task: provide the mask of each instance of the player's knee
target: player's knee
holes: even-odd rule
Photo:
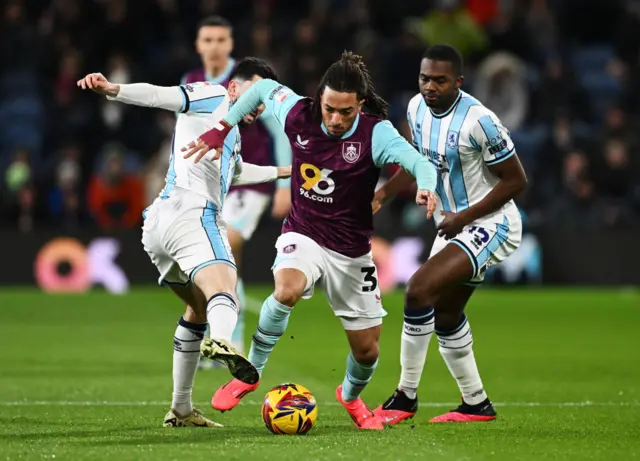
[[[280,303],[290,307],[294,307],[296,303],[300,300],[305,290],[307,281],[306,275],[302,272],[296,269],[285,268],[275,272],[275,281],[274,298]]]
[[[377,340],[375,341],[370,341],[357,347],[353,348],[352,353],[355,360],[359,363],[365,365],[370,365],[374,364],[377,360],[379,355],[379,345]]]
[[[436,285],[432,280],[428,279],[419,281],[412,277],[408,283],[405,292],[405,306],[410,309],[413,308],[421,308],[435,304],[436,292]]]
[[[284,284],[277,284],[275,288],[273,296],[280,303],[286,306],[290,307],[294,307],[296,303],[300,300],[302,293],[298,288],[291,284],[282,283]]]

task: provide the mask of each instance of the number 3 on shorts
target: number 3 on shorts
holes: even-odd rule
[[[375,291],[378,285],[378,281],[374,274],[375,274],[376,268],[371,266],[367,267],[362,267],[361,271],[364,275],[364,281],[368,284],[362,286],[362,292],[370,292]]]

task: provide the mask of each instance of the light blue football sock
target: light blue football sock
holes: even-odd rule
[[[292,309],[280,303],[271,295],[265,301],[262,306],[260,313],[258,326],[253,336],[250,351],[248,356],[249,360],[256,368],[261,373],[275,345],[286,329],[291,311]]]
[[[342,398],[346,403],[357,399],[366,386],[370,381],[374,371],[377,365],[377,361],[370,365],[364,365],[357,362],[350,352],[347,359],[347,365],[345,378],[342,387]]]

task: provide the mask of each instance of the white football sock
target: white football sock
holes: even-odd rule
[[[206,312],[207,318],[210,328],[210,338],[221,339],[230,342],[232,335],[237,323],[238,315],[238,307],[234,298],[230,293],[220,292],[211,297],[208,302]]]
[[[404,323],[403,330],[401,337],[401,364],[402,368],[400,380],[398,387],[411,399],[415,399],[417,394],[417,390],[424,367],[430,340],[434,331],[434,309],[431,307],[416,309],[409,309],[405,307]]]
[[[483,386],[473,352],[473,340],[469,324],[464,315],[460,325],[451,331],[447,332],[436,331],[440,345],[439,350],[452,375],[456,381],[461,392],[464,402],[470,405],[475,405],[480,403],[487,399],[487,395],[483,388]]]
[[[196,324],[188,322],[181,317],[175,332],[174,339],[173,370],[173,390],[171,407],[178,415],[183,416],[190,414],[193,408],[191,399],[194,380],[200,356],[200,347],[206,328],[206,324]]]

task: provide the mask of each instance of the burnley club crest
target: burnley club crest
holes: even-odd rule
[[[361,151],[361,142],[345,142],[342,147],[342,151],[343,157],[348,163],[355,163],[359,159]]]

